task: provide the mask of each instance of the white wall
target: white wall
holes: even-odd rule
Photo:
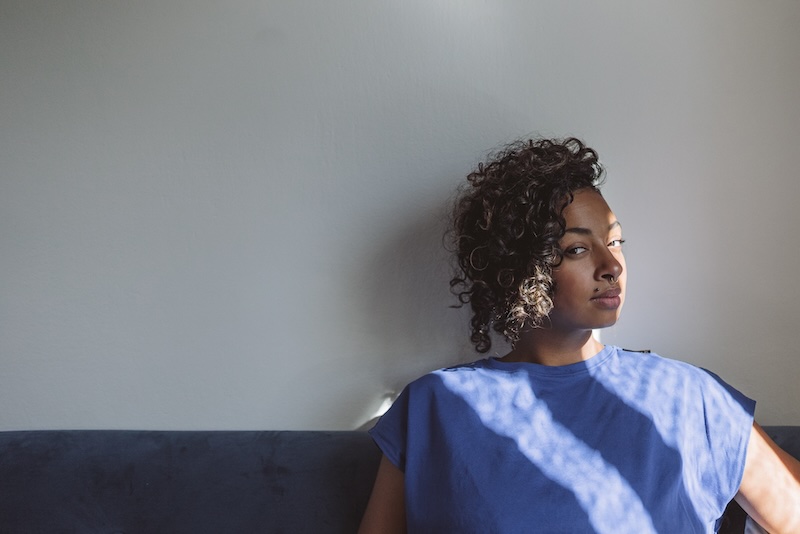
[[[800,3],[772,0],[644,1],[375,1],[0,0],[0,407],[0,428],[343,429],[359,427],[389,394],[423,371],[476,356],[469,352],[464,311],[449,309],[446,257],[440,247],[442,216],[455,185],[488,150],[525,133],[581,136],[598,149],[609,171],[606,193],[627,232],[630,292],[622,323],[603,334],[606,341],[632,348],[645,347],[710,368],[758,400],[762,423],[800,424],[800,355],[794,346],[800,322],[800,223],[797,149],[800,133]]]

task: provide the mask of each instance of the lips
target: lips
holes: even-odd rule
[[[621,304],[621,289],[616,286],[594,296],[591,300],[593,302],[602,308],[607,309],[617,309]]]

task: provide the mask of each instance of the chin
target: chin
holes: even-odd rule
[[[598,323],[597,325],[592,327],[592,329],[600,329],[607,328],[613,326],[617,323],[619,317],[614,317],[613,319],[603,322]]]

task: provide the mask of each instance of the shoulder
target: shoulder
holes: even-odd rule
[[[467,397],[481,396],[490,391],[495,391],[499,387],[508,387],[508,382],[505,378],[506,373],[495,368],[491,359],[483,359],[472,362],[447,367],[432,371],[412,381],[405,387],[395,403],[404,406],[404,410],[410,413],[428,413],[435,412],[437,407],[446,407],[450,408]]]
[[[449,413],[453,410],[461,408],[459,397],[454,392],[478,391],[486,389],[481,387],[481,380],[475,381],[470,379],[476,377],[487,367],[485,359],[476,362],[439,369],[425,374],[406,385],[389,409],[380,419],[373,430],[373,436],[389,430],[396,434],[405,433],[408,426],[424,426],[432,419],[439,420],[439,413]]]
[[[466,363],[464,363],[442,368],[432,371],[412,381],[406,386],[405,392],[418,395],[427,392],[435,391],[445,386],[445,383],[454,379],[460,381],[476,379],[480,376],[485,376],[490,370],[489,360],[484,359]]]
[[[685,385],[700,386],[714,382],[724,383],[718,376],[711,372],[688,362],[662,356],[649,350],[640,351],[617,348],[618,365],[623,368],[633,370],[649,378],[668,382],[679,381]]]
[[[412,381],[409,385],[425,384],[431,381],[434,381],[444,375],[455,373],[472,373],[478,371],[485,371],[491,368],[490,359],[482,359],[466,363],[462,363],[434,370]]]
[[[698,407],[704,410],[714,410],[743,412],[752,416],[756,403],[747,397],[716,374],[708,370],[686,362],[664,357],[652,352],[640,352],[618,349],[618,374],[628,380],[637,383],[638,388],[650,392],[647,396],[653,399],[659,398],[661,403],[680,404],[680,411]]]
[[[615,347],[618,357],[627,363],[633,363],[644,366],[669,367],[673,367],[688,372],[692,372],[699,369],[699,368],[687,362],[663,356],[656,352],[648,349],[644,350],[637,350]]]

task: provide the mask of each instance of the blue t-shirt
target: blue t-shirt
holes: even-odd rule
[[[693,366],[649,353],[632,352],[608,345],[588,361],[556,367],[487,359],[430,373],[409,384],[370,433],[388,459],[405,473],[405,502],[409,533],[556,533],[714,533],[727,503],[734,497],[741,482],[755,403],[711,373]]]

